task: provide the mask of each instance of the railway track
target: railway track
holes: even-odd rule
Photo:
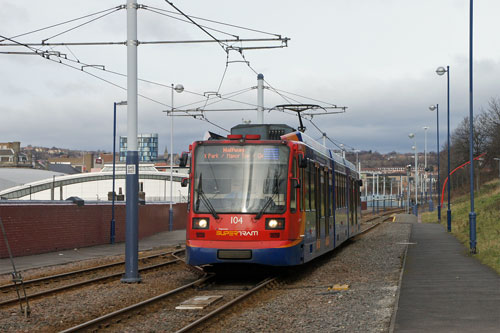
[[[28,280],[23,282],[27,291],[35,289],[40,286],[42,290],[31,293],[26,292],[28,300],[42,297],[84,286],[108,280],[117,279],[121,278],[123,274],[123,270],[98,276],[95,276],[99,271],[114,270],[123,266],[124,262],[117,262],[64,273],[35,279]],[[160,268],[182,261],[183,259],[177,256],[186,250],[182,249],[178,250],[160,253],[143,257],[139,259],[143,264],[153,260],[161,262],[139,268],[139,271],[142,272]],[[13,294],[16,292],[14,284],[0,286],[0,292],[7,294]],[[11,298],[0,302],[0,307],[9,306],[19,303],[18,297],[11,297]],[[54,288],[50,285],[63,283],[69,280],[81,279],[86,278],[84,280],[58,286]],[[171,260],[165,261],[166,257],[171,257]],[[92,274],[92,277],[84,278],[90,274]],[[48,286],[48,289],[43,289]]]
[[[63,330],[64,333],[86,331],[120,331],[125,328],[135,330],[128,325],[132,322],[140,325],[140,322],[149,322],[147,318],[157,312],[170,311],[169,313],[177,313],[179,316],[171,315],[167,316],[171,321],[172,328],[167,330],[178,333],[187,332],[214,319],[223,312],[233,307],[238,303],[261,290],[277,279],[269,277],[261,279],[250,287],[234,288],[224,289],[224,284],[216,283],[216,273],[209,273],[199,279],[167,292],[142,301],[107,314],[102,316]],[[211,305],[203,310],[192,312],[194,310],[176,310],[175,307],[181,300],[206,294],[212,292],[216,292],[220,293],[224,290],[229,291],[224,297],[229,301],[221,301]],[[163,327],[158,329],[163,331]]]
[[[392,209],[373,217],[371,217],[362,224],[372,223],[371,225],[365,226],[362,230],[358,235],[361,235],[366,233],[380,225],[383,222],[385,222],[393,219],[393,215],[404,211],[404,209]]]

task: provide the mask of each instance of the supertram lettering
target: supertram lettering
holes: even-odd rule
[[[238,231],[228,230],[220,231],[222,230],[217,230],[216,232],[216,236],[227,236],[231,237],[240,236],[258,236],[258,231]]]

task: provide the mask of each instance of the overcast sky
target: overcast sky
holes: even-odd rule
[[[313,117],[313,122],[333,140],[361,150],[409,152],[412,144],[407,134],[415,131],[419,151],[424,147],[424,126],[428,126],[428,150],[436,150],[436,115],[428,110],[429,105],[439,103],[441,142],[446,140],[446,75],[441,77],[434,72],[438,66],[450,66],[451,90],[451,126],[452,130],[468,113],[468,58],[469,0],[317,0],[308,1],[284,0],[264,1],[178,0],[173,3],[186,14],[281,35],[291,39],[286,48],[243,51],[249,67],[238,52],[230,51],[226,74],[221,82],[228,58],[218,43],[139,46],[139,78],[161,84],[139,83],[139,93],[147,98],[139,98],[139,133],[159,133],[160,155],[170,143],[170,120],[163,111],[171,107],[170,84],[182,83],[187,91],[175,95],[174,106],[182,109],[205,106],[203,92],[219,90],[222,96],[256,86],[256,71],[264,75],[269,87],[311,98],[284,99],[270,89],[265,90],[265,107],[269,109],[278,104],[301,102],[348,107],[347,113]],[[0,113],[0,142],[21,141],[21,146],[32,145],[90,150],[112,150],[113,102],[126,100],[126,92],[109,82],[126,88],[126,78],[111,73],[85,67],[84,72],[38,56],[0,54]],[[120,5],[126,1],[2,0],[0,35],[10,37]],[[500,1],[484,0],[475,3],[474,48],[475,113],[486,107],[491,97],[500,97],[500,45],[498,41]],[[142,41],[211,39],[197,27],[141,8],[138,12],[138,39]],[[126,10],[120,10],[91,23],[48,40],[48,42],[123,42],[126,38]],[[105,66],[105,70],[126,74],[126,46],[77,46],[52,48],[81,63]],[[184,117],[175,117],[174,146],[176,153],[186,149],[191,142],[202,138],[206,130],[226,134],[223,130],[205,121]],[[257,123],[256,111],[239,112],[205,112],[206,119],[227,130],[246,119]],[[255,108],[257,91],[251,90],[227,101],[211,100],[205,109],[228,108]],[[15,38],[19,42],[40,42],[89,20],[84,20]],[[268,38],[272,36],[196,20],[200,23],[245,38]],[[276,111],[265,112],[266,122],[284,123],[298,127],[297,117]],[[126,106],[118,109],[117,135],[126,135]],[[165,1],[145,0],[138,3],[163,10],[174,10]],[[305,121],[306,133],[318,140],[322,134],[309,121]],[[31,51],[23,47],[1,47],[0,51]],[[217,38],[232,38],[211,30]],[[64,60],[65,64],[80,68],[76,62]],[[269,46],[279,44],[268,42],[258,45]],[[86,72],[109,81],[99,80]]]

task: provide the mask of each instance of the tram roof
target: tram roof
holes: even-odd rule
[[[301,142],[318,152],[333,160],[337,163],[344,165],[353,171],[357,172],[355,165],[340,155],[336,153],[332,150],[324,146],[305,134],[299,131],[294,131],[296,132],[289,133],[282,136],[281,135],[281,139],[285,140]]]

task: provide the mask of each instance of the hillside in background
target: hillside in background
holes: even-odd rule
[[[385,154],[383,154],[371,151],[362,151],[358,153],[358,158],[361,163],[361,169],[372,168],[404,167],[409,164],[414,164],[415,158],[414,153],[402,153],[392,152]],[[437,156],[435,152],[427,152],[427,165],[431,168],[437,164]],[[346,153],[346,158],[350,161],[354,163],[356,162],[356,153]],[[423,166],[425,162],[424,152],[419,152],[418,161]]]

